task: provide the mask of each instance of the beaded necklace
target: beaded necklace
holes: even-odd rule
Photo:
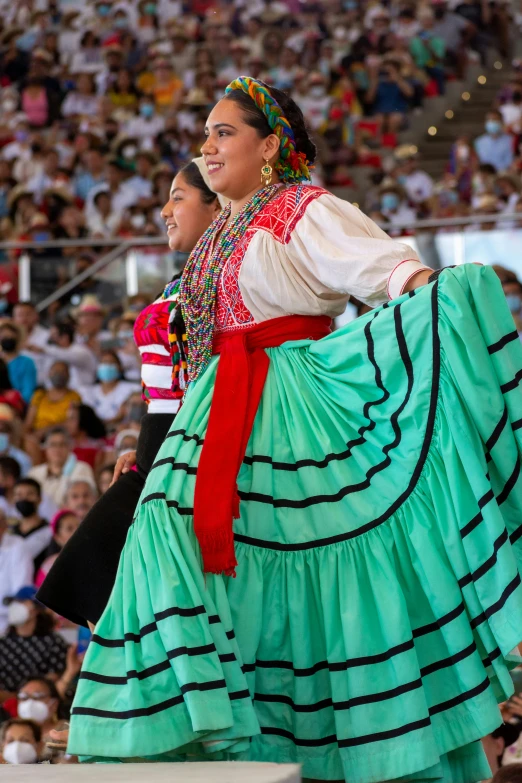
[[[279,189],[280,185],[274,184],[260,189],[227,225],[232,205],[228,204],[199,240],[186,265],[182,276],[179,297],[187,329],[189,377],[190,382],[197,378],[210,360],[212,353],[218,280],[224,265],[243,237],[254,216],[263,209]]]

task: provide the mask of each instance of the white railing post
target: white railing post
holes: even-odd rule
[[[30,274],[31,268],[31,259],[29,253],[22,253],[19,259],[18,266],[18,297],[19,301],[30,301],[31,293],[31,278]]]
[[[126,286],[127,296],[133,296],[137,294],[139,286],[138,273],[138,253],[132,249],[131,251],[127,252],[125,260],[125,268]]]

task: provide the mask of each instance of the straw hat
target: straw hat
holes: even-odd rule
[[[28,189],[26,185],[20,184],[12,189],[9,194],[7,201],[8,208],[10,209],[15,206],[19,199],[26,196],[33,198],[34,196],[33,192]]]
[[[107,312],[96,296],[91,294],[85,294],[79,305],[73,311],[73,315],[76,317],[82,314],[95,313],[103,315]]]

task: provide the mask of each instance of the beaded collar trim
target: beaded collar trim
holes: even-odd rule
[[[270,185],[259,190],[243,208],[229,221],[231,205],[226,206],[199,240],[186,265],[181,280],[179,298],[186,326],[188,341],[188,376],[190,382],[196,380],[207,365],[212,355],[216,311],[217,289],[218,280],[224,265],[242,239],[254,216],[262,210],[279,190],[280,185]]]

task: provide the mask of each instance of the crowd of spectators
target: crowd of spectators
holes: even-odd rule
[[[480,230],[521,227],[522,223],[522,61],[514,60],[505,82],[485,114],[482,125],[474,135],[458,135],[451,147],[449,158],[442,176],[434,178],[424,171],[416,146],[408,144],[399,145],[384,161],[383,170],[373,172],[371,179],[372,186],[367,192],[364,207],[369,214],[393,233],[412,233],[398,227],[411,220],[459,218],[481,215],[497,215],[496,220],[480,222]],[[468,228],[477,231],[479,226],[475,225]]]
[[[206,116],[229,81],[245,72],[293,94],[319,142],[319,159],[313,177],[328,186],[351,185],[350,166],[380,167],[383,150],[396,147],[399,132],[430,98],[444,93],[446,81],[464,76],[469,59],[486,60],[492,45],[504,56],[509,55],[511,14],[509,3],[466,0],[387,0],[381,4],[372,0],[262,0],[226,2],[222,0],[144,0],[122,3],[115,0],[25,0],[15,3],[2,1],[0,21],[0,238],[33,240],[157,236],[164,230],[159,214],[175,170],[199,152]],[[62,250],[63,264],[43,264],[50,253],[43,248],[38,253],[40,276],[38,293],[45,296],[70,274],[75,249]]]
[[[464,78],[470,60],[486,62],[493,46],[502,58],[510,56],[509,28],[516,16],[509,3],[468,0],[385,0],[324,0],[315,3],[296,0],[32,0],[0,1],[0,240],[99,240],[99,246],[88,251],[74,247],[32,249],[34,302],[94,263],[106,239],[164,235],[160,209],[167,200],[174,172],[199,153],[206,116],[229,81],[244,72],[292,93],[319,142],[319,156],[313,179],[330,187],[351,185],[354,165],[373,171],[365,210],[393,231],[393,224],[431,215],[443,217],[483,210],[494,199],[497,210],[518,212],[522,161],[522,71],[516,69],[486,118],[485,133],[476,139],[457,139],[443,181],[434,183],[410,146],[398,145],[398,135],[432,97],[444,94],[448,80]],[[0,724],[0,763],[34,763],[52,756],[46,744],[50,732],[68,714],[82,658],[82,630],[45,609],[34,597],[53,563],[98,497],[110,486],[116,457],[136,447],[144,407],[140,386],[140,361],[131,332],[137,315],[149,300],[140,293],[115,311],[110,309],[112,289],[96,278],[87,279],[59,300],[43,322],[33,302],[18,300],[17,251],[0,251]],[[503,285],[522,332],[522,285],[505,270]],[[491,748],[499,750],[498,737],[491,736]],[[62,754],[53,754],[53,761],[68,761]]]

